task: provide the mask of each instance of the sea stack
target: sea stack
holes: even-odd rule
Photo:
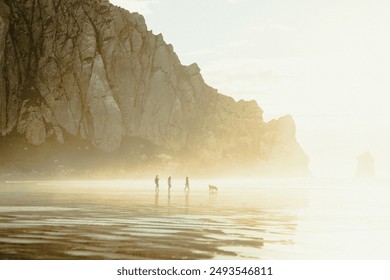
[[[375,169],[374,162],[375,162],[374,158],[369,152],[365,152],[357,157],[357,161],[358,161],[356,176],[361,177],[371,177],[375,176]]]

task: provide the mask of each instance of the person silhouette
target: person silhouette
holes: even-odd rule
[[[158,175],[156,175],[155,180],[155,189],[156,191],[159,190],[159,179]]]
[[[187,175],[185,185],[185,189],[183,190],[188,191],[189,191],[189,179]]]
[[[172,187],[171,182],[171,176],[169,176],[168,179],[168,191],[170,191]]]

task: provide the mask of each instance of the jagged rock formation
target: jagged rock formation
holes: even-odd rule
[[[28,142],[39,146],[52,136],[60,143],[66,141],[64,135],[71,135],[90,140],[97,149],[109,152],[118,149],[124,136],[137,136],[173,151],[186,151],[206,160],[220,161],[224,160],[233,161],[250,159],[276,163],[302,171],[307,169],[307,158],[295,140],[295,126],[291,116],[265,123],[262,118],[262,111],[255,101],[236,101],[219,93],[204,83],[198,65],[182,66],[171,45],[165,43],[161,34],[156,36],[148,30],[142,16],[111,5],[107,0],[15,0],[0,2],[0,132],[4,136],[14,131],[25,136]]]

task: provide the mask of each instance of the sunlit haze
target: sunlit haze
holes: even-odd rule
[[[166,42],[172,44],[183,65],[197,62],[207,83],[222,93],[238,99],[255,99],[264,111],[265,121],[292,113],[297,125],[297,139],[310,158],[310,170],[314,176],[354,176],[356,169],[356,156],[368,151],[374,156],[377,175],[385,177],[390,167],[389,95],[390,91],[390,2],[385,0],[370,1],[366,0],[349,1],[345,0],[314,1],[310,0],[289,1],[273,0],[215,0],[211,1],[167,0],[110,0],[114,4],[144,15],[148,28],[156,34],[162,33]]]
[[[132,13],[110,5],[107,0],[85,1],[0,1],[0,118],[0,260],[246,260],[253,261],[254,266],[221,266],[237,274],[261,276],[256,260],[390,260],[390,0],[296,0],[108,0]],[[116,268],[117,275],[137,276],[131,267]]]

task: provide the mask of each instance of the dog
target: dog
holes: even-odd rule
[[[217,192],[218,190],[218,188],[217,187],[213,185],[209,185],[209,192]]]

